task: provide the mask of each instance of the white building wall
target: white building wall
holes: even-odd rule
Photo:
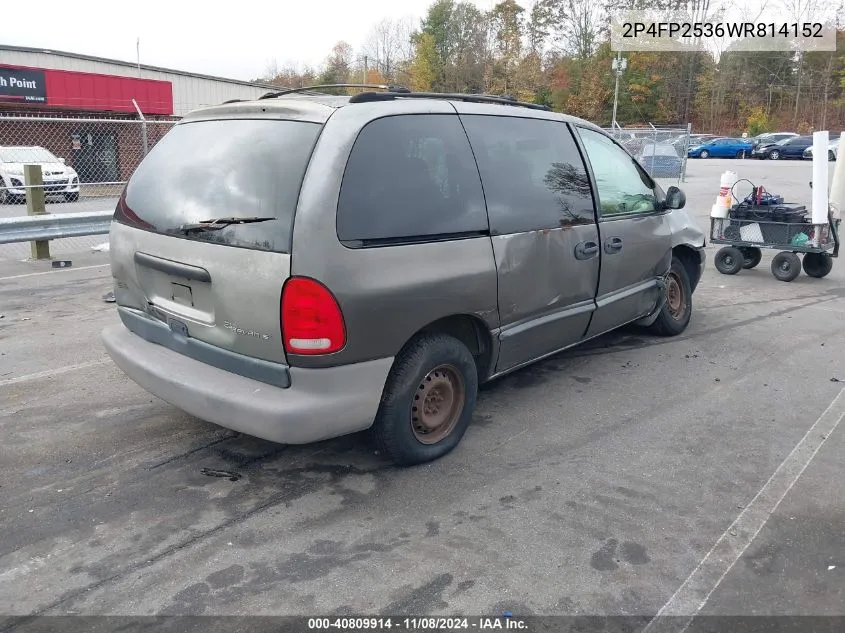
[[[240,81],[204,77],[189,74],[150,69],[142,65],[139,71],[135,65],[79,58],[46,51],[32,52],[0,49],[0,63],[16,66],[24,66],[47,69],[63,70],[166,81],[172,83],[174,114],[181,116],[194,109],[218,104],[231,99],[250,99],[259,97],[273,88],[266,86],[259,86]]]

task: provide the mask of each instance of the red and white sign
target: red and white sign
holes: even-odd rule
[[[51,108],[103,112],[117,112],[136,113],[132,102],[134,98],[144,115],[173,115],[173,98],[171,82],[91,73],[15,66],[0,64],[2,70],[43,73],[46,94],[46,105]],[[39,104],[44,108],[45,100],[41,99]],[[34,101],[33,106],[39,105]]]

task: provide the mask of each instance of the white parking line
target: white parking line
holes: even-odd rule
[[[106,358],[98,360],[86,362],[44,371],[5,380],[0,380],[0,387],[45,378],[47,378],[78,370],[105,364],[111,362],[111,358]]]
[[[73,268],[74,267],[39,272],[29,273],[4,277],[0,277],[0,281],[4,281],[29,277],[36,276],[55,274],[63,272],[72,272],[82,270],[101,268],[110,266],[110,264],[101,264],[99,265],[92,265]]]
[[[746,507],[720,537],[702,560],[641,633],[654,633],[666,631],[684,632],[748,547],[753,541],[787,494],[793,487],[829,436],[837,427],[845,415],[845,388],[843,388]]]

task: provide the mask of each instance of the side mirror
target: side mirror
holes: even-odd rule
[[[672,186],[667,189],[665,200],[665,207],[668,209],[680,209],[684,208],[686,201],[686,196],[682,190],[675,186]]]

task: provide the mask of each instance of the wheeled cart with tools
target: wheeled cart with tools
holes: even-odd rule
[[[814,223],[808,218],[804,207],[790,204],[760,205],[743,203],[732,207],[727,218],[711,217],[710,241],[714,244],[724,244],[713,259],[716,267],[721,274],[732,275],[743,269],[751,269],[757,266],[762,258],[762,249],[773,249],[781,251],[772,259],[771,270],[774,277],[781,281],[790,282],[798,277],[802,268],[809,277],[822,278],[829,274],[839,253],[839,221],[829,211],[827,224]]]

